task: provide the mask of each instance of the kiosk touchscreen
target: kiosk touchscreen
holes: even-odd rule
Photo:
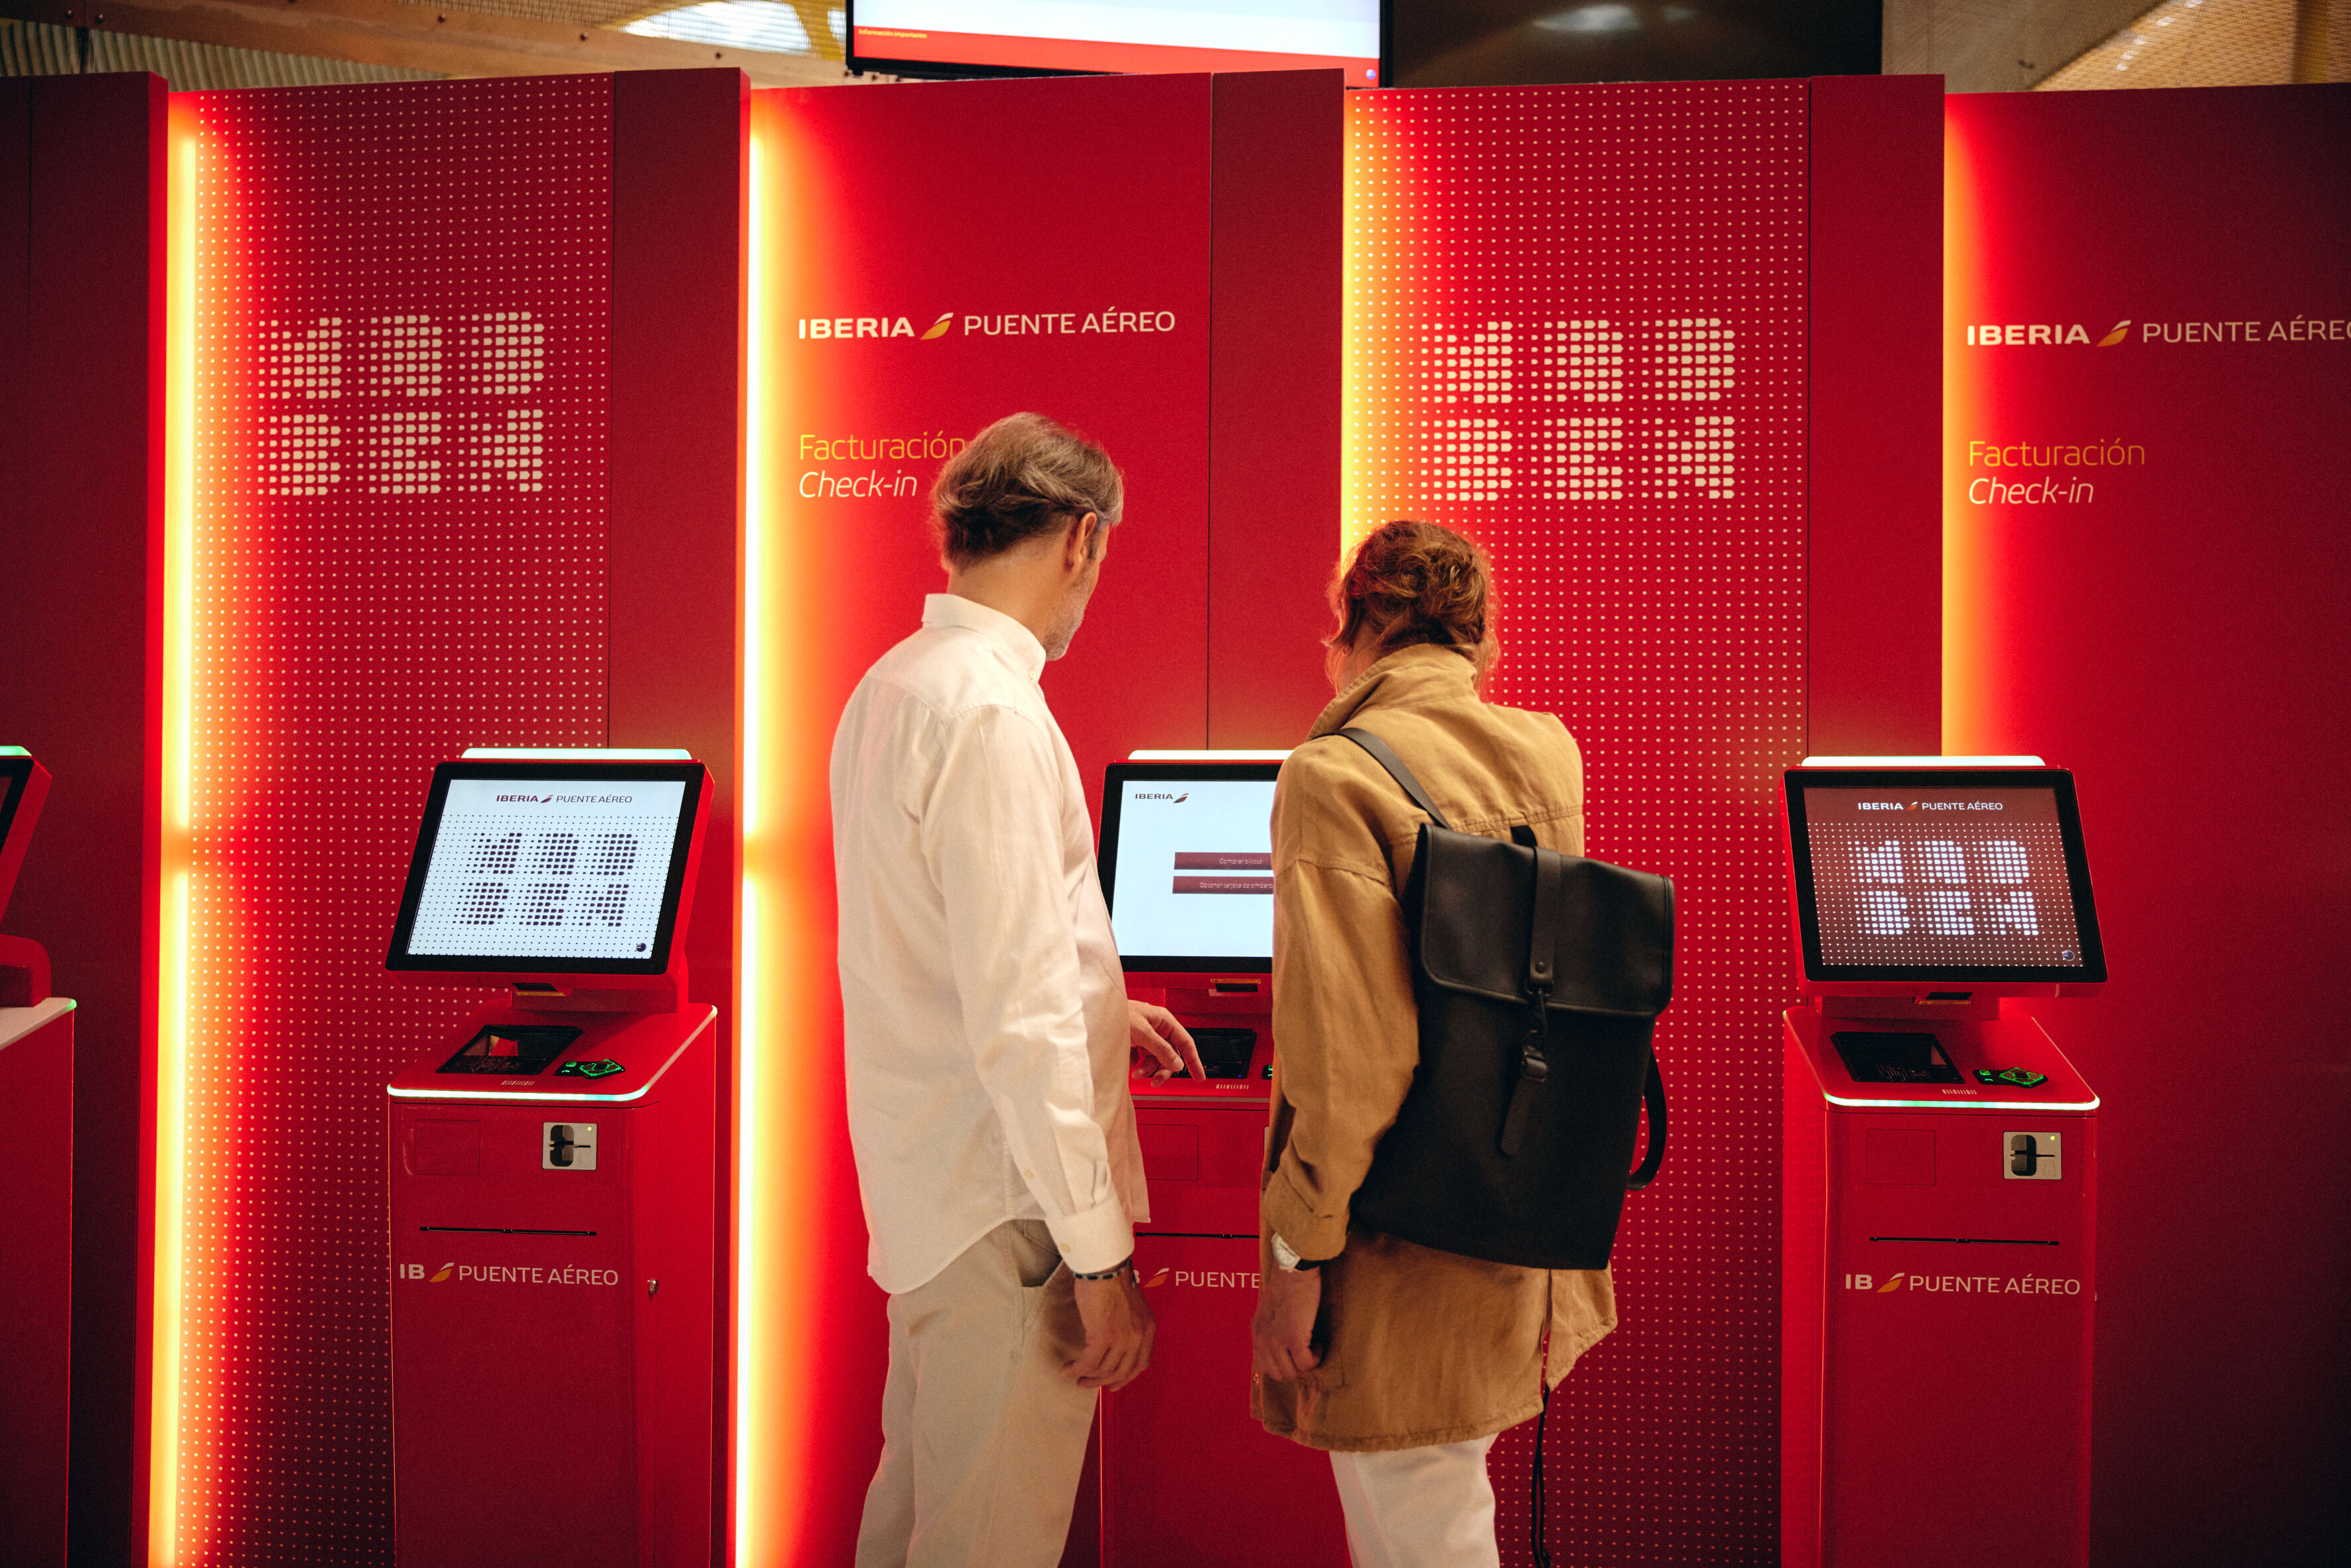
[[[1783,785],[1800,1006],[1785,1013],[1782,1563],[1807,1565],[2038,1563],[2070,1568],[2086,1562],[2091,1323],[2095,1278],[2096,1096],[2022,1001],[2095,993],[2108,977],[2073,776],[2036,759],[1846,759],[1789,769]]]
[[[2086,994],[2105,980],[2105,968],[2072,776],[2060,768],[1832,768],[1806,767],[1786,774],[1786,824],[1806,996],[1907,998],[1925,1004],[2003,995]]]
[[[1308,1564],[1338,1562],[1345,1531],[1322,1456],[1266,1435],[1232,1393],[1232,1346],[1246,1345],[1259,1263],[1258,1195],[1274,1072],[1270,986],[1274,902],[1270,812],[1281,754],[1142,754],[1106,769],[1098,862],[1132,997],[1165,1004],[1193,1034],[1208,1077],[1129,1081],[1151,1201],[1151,1221],[1138,1228],[1134,1265],[1160,1327],[1152,1374],[1103,1401],[1101,1424],[1103,1568],[1231,1560],[1235,1537],[1228,1511],[1199,1507],[1202,1496],[1246,1498],[1251,1557]],[[1165,1456],[1180,1449],[1186,1462],[1171,1468]]]
[[[688,1000],[684,950],[710,788],[705,769],[684,753],[470,753],[434,770],[392,935],[386,967],[420,982],[501,987],[505,999],[473,1015],[389,1082],[396,1558],[402,1565],[512,1564],[559,1551],[566,1562],[619,1568],[710,1561],[717,1416],[716,1009]],[[534,1455],[558,1485],[484,1484],[483,1455]]]
[[[1191,1029],[1209,1080],[1134,1081],[1137,1103],[1233,1098],[1264,1105],[1271,1067],[1269,984],[1272,953],[1273,882],[1270,818],[1279,761],[1196,758],[1113,763],[1106,771],[1098,863],[1131,994],[1166,1004]]]

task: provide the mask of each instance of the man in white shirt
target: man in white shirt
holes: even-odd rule
[[[1149,1218],[1127,1075],[1136,1051],[1158,1071],[1205,1075],[1190,1037],[1166,1010],[1129,1001],[1095,869],[1084,787],[1037,679],[1075,636],[1123,507],[1123,479],[1102,450],[1039,414],[1001,419],[948,461],[933,492],[948,591],[926,600],[922,628],[876,662],[852,695],[834,738],[831,781],[850,1124],[871,1239],[869,1270],[891,1299],[883,1458],[868,1491],[857,1568],[1051,1567],[1062,1553],[1098,1389],[1121,1387],[1147,1367],[1155,1329],[1132,1269],[1133,1224]]]

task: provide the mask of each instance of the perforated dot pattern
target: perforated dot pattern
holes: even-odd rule
[[[1433,498],[1465,501],[1498,499],[1510,485],[1510,451],[1515,438],[1498,419],[1460,418],[1433,420],[1429,426],[1426,484]]]
[[[1509,322],[1488,321],[1479,329],[1461,331],[1429,329],[1424,355],[1427,362],[1428,399],[1433,402],[1506,403],[1511,401],[1514,377],[1513,329]]]
[[[1562,395],[1585,402],[1623,402],[1625,381],[1625,333],[1608,321],[1580,319],[1556,323],[1544,336],[1549,350],[1546,385],[1554,396]]]
[[[1674,1113],[1664,1176],[1631,1202],[1614,1260],[1624,1324],[1572,1374],[1552,1404],[1547,1468],[1552,1552],[1560,1564],[1757,1563],[1776,1560],[1779,1028],[1793,977],[1773,786],[1803,744],[1805,90],[1801,83],[1687,83],[1350,94],[1346,523],[1353,538],[1390,517],[1420,517],[1463,528],[1489,547],[1499,576],[1504,653],[1489,690],[1497,701],[1561,715],[1585,751],[1592,853],[1674,877],[1679,906],[1675,1000],[1656,1038]],[[1503,1435],[1493,1454],[1504,1563],[1525,1564],[1532,1424]]]
[[[469,745],[598,746],[605,740],[605,453],[611,131],[609,78],[560,77],[187,94],[196,139],[196,452],[193,559],[190,1024],[182,1050],[188,1081],[177,1561],[194,1565],[390,1564],[392,1516],[383,1083],[403,1063],[446,1040],[488,993],[392,984],[382,960],[431,768]]]

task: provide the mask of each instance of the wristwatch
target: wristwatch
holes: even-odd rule
[[[1327,1260],[1308,1260],[1303,1259],[1277,1233],[1271,1236],[1271,1249],[1278,1268],[1286,1272],[1310,1271],[1320,1269]]]
[[[1118,1279],[1132,1272],[1132,1254],[1127,1258],[1109,1270],[1097,1272],[1081,1272],[1072,1270],[1072,1278],[1081,1281],[1103,1281]]]

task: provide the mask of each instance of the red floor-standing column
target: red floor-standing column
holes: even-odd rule
[[[2087,1563],[2092,1334],[2095,1286],[2096,1094],[2031,1018],[1998,1018],[1935,1030],[1959,1075],[1972,1084],[1977,1069],[2042,1076],[2017,1103],[1930,1103],[1918,1083],[1856,1082],[1832,1040],[1841,1020],[1807,1009],[1787,1014],[1783,1165],[1788,1246],[1783,1302],[1788,1462],[1782,1475],[1784,1568],[1973,1568],[1987,1563],[2077,1568]]]
[[[0,1568],[43,1568],[63,1562],[67,1538],[70,1326],[72,1296],[72,1134],[75,1002],[50,997],[30,1007],[0,1007],[0,1107],[5,1107],[7,1129],[0,1143]]]

